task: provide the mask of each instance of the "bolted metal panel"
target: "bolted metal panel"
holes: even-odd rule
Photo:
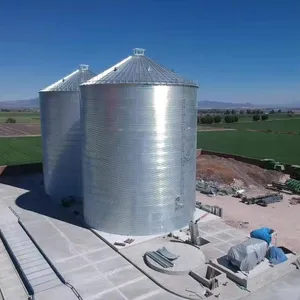
[[[89,67],[90,66],[81,64],[79,67],[79,69],[64,77],[41,91],[42,92],[61,91],[65,91],[69,92],[71,91],[75,91],[79,92],[79,85],[94,77],[95,75],[91,70],[90,72]]]
[[[41,124],[43,151],[43,161],[44,183],[46,193],[55,197],[64,197],[69,196],[82,197],[81,156],[81,138],[82,136],[80,118],[80,97],[79,84],[88,79],[92,78],[95,74],[89,71],[87,65],[81,65],[79,69],[50,86],[39,93],[40,101]]]
[[[159,85],[163,84],[170,85],[180,85],[198,87],[196,83],[190,80],[188,80],[177,74],[173,71],[165,68],[144,55],[144,49],[137,49],[139,50],[143,50],[142,52],[138,52],[134,51],[135,55],[130,56],[107,70],[96,76],[90,80],[84,83],[84,85],[101,84],[132,84],[155,85]]]
[[[137,235],[147,235],[164,233],[187,226],[193,215],[195,208],[196,163],[197,101],[197,90],[196,86],[165,84],[148,85],[128,84],[93,84],[91,79],[87,84],[81,85],[83,125],[83,173],[84,195],[84,216],[86,221],[90,226],[102,231],[116,234]]]

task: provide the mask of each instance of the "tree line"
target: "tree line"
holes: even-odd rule
[[[222,121],[222,117],[220,115],[216,115],[214,116],[207,114],[209,115],[202,116],[198,116],[197,121],[198,124],[210,124],[217,123],[217,124],[221,122]],[[233,123],[238,122],[239,119],[237,115],[228,115],[224,117],[224,122],[227,123]]]

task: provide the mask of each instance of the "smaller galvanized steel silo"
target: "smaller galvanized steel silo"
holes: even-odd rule
[[[82,98],[83,134],[83,152],[84,216],[87,224],[99,230],[115,234],[136,235],[146,235],[166,233],[186,226],[193,217],[195,209],[196,153],[197,111],[197,85],[158,64],[144,55],[144,49],[135,49],[134,54],[80,86]]]
[[[79,85],[95,76],[89,69],[89,65],[80,65],[79,69],[39,92],[40,102],[41,126],[43,150],[43,161],[44,183],[46,193],[51,196],[60,198],[69,196],[78,197],[82,197],[81,155],[81,136],[80,109],[81,102],[80,97]]]

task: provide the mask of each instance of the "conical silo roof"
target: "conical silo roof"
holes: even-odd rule
[[[85,65],[81,64],[77,70],[66,76],[56,82],[45,88],[41,90],[41,92],[60,91],[75,91],[73,92],[79,91],[79,85],[85,82],[95,76],[96,74],[91,71],[90,72],[89,65]]]
[[[144,49],[136,48],[132,50],[134,51],[134,55],[128,57],[110,68],[91,79],[82,85],[101,84],[131,84],[154,85],[177,85],[190,86],[199,87],[195,82],[188,80],[177,74],[173,71],[166,68],[155,62],[149,58],[144,55]]]

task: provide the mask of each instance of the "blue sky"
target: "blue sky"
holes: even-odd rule
[[[264,103],[285,103],[300,102],[300,0],[254,0],[250,1],[246,0],[149,0],[137,1],[133,0],[61,1],[22,1],[3,1],[0,11],[0,101],[31,98],[37,96],[39,90],[75,70],[80,63],[89,64],[97,74],[131,54],[132,48],[139,47],[146,48],[146,55],[181,74],[200,83],[199,100]]]

